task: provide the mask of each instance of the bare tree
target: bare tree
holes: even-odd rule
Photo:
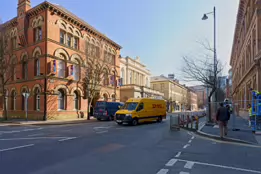
[[[88,101],[87,115],[87,119],[90,119],[90,115],[89,115],[91,104],[95,98],[99,98],[101,87],[109,85],[110,80],[111,76],[110,71],[111,70],[108,64],[113,59],[105,59],[106,55],[104,55],[104,51],[102,45],[102,44],[98,46],[86,42],[86,48],[85,55],[87,59],[87,63],[84,69],[83,74],[82,85],[85,92],[85,96]],[[114,81],[113,86],[115,82],[115,75],[114,77]]]
[[[190,82],[200,82],[206,87],[210,89],[210,92],[208,96],[208,108],[209,122],[211,122],[211,98],[212,96],[215,92],[217,88],[217,78],[222,71],[222,66],[219,61],[220,60],[217,60],[213,62],[214,49],[210,47],[210,43],[204,44],[205,43],[200,43],[203,47],[205,51],[202,57],[193,57],[183,56],[184,65],[182,70],[184,75],[184,80]]]
[[[10,40],[8,33],[7,34],[3,26],[4,25],[0,25],[0,70],[0,83],[1,87],[0,90],[2,98],[3,106],[3,116],[6,120],[8,118],[7,114],[6,93],[6,86],[10,80],[14,78],[16,73],[15,64],[18,62],[13,62],[12,57],[12,51],[11,47],[8,46],[8,43]]]

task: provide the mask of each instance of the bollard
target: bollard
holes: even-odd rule
[[[189,128],[189,116],[187,114],[186,127],[187,128]]]
[[[196,130],[198,130],[199,126],[199,118],[200,117],[196,116]]]

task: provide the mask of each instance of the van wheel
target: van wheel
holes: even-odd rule
[[[132,125],[134,126],[138,125],[138,119],[136,118],[135,117],[132,121]]]
[[[157,118],[157,122],[160,122],[158,123],[162,122],[162,116],[160,116]]]

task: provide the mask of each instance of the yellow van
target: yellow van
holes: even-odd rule
[[[131,98],[118,110],[115,115],[115,121],[120,125],[124,123],[128,123],[133,125],[137,125],[139,123],[149,121],[156,121],[161,123],[162,119],[166,119],[166,103],[164,100],[147,98]]]

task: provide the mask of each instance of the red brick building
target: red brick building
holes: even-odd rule
[[[84,112],[84,117],[86,117],[87,101],[81,82],[84,77],[85,67],[93,62],[88,62],[88,56],[106,62],[106,68],[107,79],[113,79],[109,76],[113,76],[114,82],[119,79],[120,64],[119,60],[120,51],[121,47],[116,43],[105,36],[85,22],[80,19],[60,6],[48,2],[44,2],[31,9],[30,0],[18,0],[17,16],[5,23],[1,25],[3,34],[7,41],[7,47],[12,53],[6,56],[14,65],[12,79],[7,82],[6,89],[6,101],[9,118],[25,118],[24,104],[25,99],[21,93],[29,91],[30,95],[28,101],[28,118],[33,120],[54,119],[75,119],[80,117],[80,112]],[[106,83],[100,90],[100,99],[105,100],[115,100],[120,101],[119,90],[114,83]]]

